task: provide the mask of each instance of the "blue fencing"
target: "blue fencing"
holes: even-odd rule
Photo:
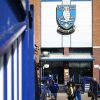
[[[30,8],[29,1],[27,0],[0,0],[0,41],[0,100],[36,100],[35,87],[35,75],[34,56],[34,40],[33,42],[34,31],[33,24],[34,20],[34,10],[32,5]]]

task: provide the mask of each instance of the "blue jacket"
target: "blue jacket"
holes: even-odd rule
[[[57,93],[59,88],[58,84],[57,83],[55,84],[51,84],[49,88],[52,94],[53,93]]]
[[[76,90],[75,93],[75,100],[83,100],[81,98],[81,94],[79,90]]]

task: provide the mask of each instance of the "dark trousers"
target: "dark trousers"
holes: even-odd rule
[[[93,96],[92,94],[91,100],[97,100],[97,95],[95,93]]]
[[[68,96],[68,100],[74,100],[73,96]]]

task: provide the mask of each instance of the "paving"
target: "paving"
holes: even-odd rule
[[[67,98],[67,94],[65,93],[58,93],[57,96],[57,100],[69,100]],[[91,98],[87,96],[89,95],[86,93],[82,94],[81,93],[82,99],[83,100],[91,100]],[[50,98],[46,99],[49,100],[50,100]],[[100,100],[99,98],[98,100]]]
[[[63,85],[60,85],[60,88],[58,93],[57,94],[57,100],[69,100],[67,99],[67,95],[64,91],[64,89]],[[88,93],[81,93],[82,100],[91,100],[91,97],[88,97]],[[47,99],[47,100],[51,100],[48,96]],[[99,100],[100,100],[100,98],[96,99]]]

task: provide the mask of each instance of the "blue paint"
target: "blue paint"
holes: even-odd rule
[[[32,23],[32,27],[30,28],[29,35],[29,82],[30,86],[29,84],[30,88],[29,86],[30,92],[30,96],[29,100],[39,100],[37,98],[39,97],[36,97],[35,92],[35,86],[36,82],[35,84],[36,80],[35,82],[35,75],[36,77],[35,72],[35,67],[33,57],[34,59],[34,46],[33,48],[34,42],[33,40],[34,36],[33,38],[34,34],[34,29],[33,22]],[[32,5],[30,8],[30,13],[33,18],[33,20],[34,22],[34,12],[33,14],[34,10]]]
[[[11,77],[12,75],[12,83],[11,81],[12,85],[12,100],[14,100],[14,54],[13,45],[12,45],[11,49],[11,53],[12,57],[11,55],[12,59],[11,57],[12,70]]]
[[[2,36],[1,34],[0,37],[2,37],[0,40],[0,54],[3,54],[5,51],[6,53],[6,51],[11,44],[12,46],[12,44],[22,33],[17,32],[25,25],[25,22],[20,22],[22,23],[18,23],[18,24],[13,26],[9,31],[9,29],[5,31],[7,32],[3,33],[2,32]]]
[[[2,15],[0,15],[0,24],[1,22],[0,30],[0,34],[6,32],[4,31],[10,28],[14,25],[22,21],[24,21],[25,17],[25,12],[23,8],[20,0],[0,0],[0,11]]]
[[[12,56],[11,60],[12,66],[11,72],[12,78],[11,84],[12,82],[12,100],[14,100],[14,50],[12,44],[17,40],[19,36],[22,36],[22,100],[36,100],[35,93],[35,68],[33,58],[33,53],[34,55],[33,48],[34,50],[33,43],[33,30],[34,32],[33,26],[30,30],[28,21],[29,23],[28,13],[30,9],[29,8],[29,0],[26,0],[26,10],[25,12],[21,3],[21,0],[0,0],[0,10],[2,13],[2,15],[0,17],[0,51],[0,55],[5,55],[4,58],[4,100],[7,100],[7,57],[6,53],[9,47],[11,47],[12,51],[11,56]],[[17,96],[18,100],[19,100],[19,58],[19,54],[18,45],[20,44],[17,44]],[[18,33],[18,31],[25,25],[26,25],[26,29],[22,33]],[[33,12],[32,8],[31,11]]]
[[[15,38],[13,37],[16,33],[16,31],[20,29],[17,28],[21,27],[21,26],[25,19],[26,14],[24,9],[20,0],[0,0],[0,13],[1,11],[0,20],[0,54],[1,54],[5,51],[5,47],[7,50],[7,46],[8,47],[11,45],[12,38],[13,39]],[[8,45],[8,41],[10,44],[10,45]],[[14,43],[14,40],[13,41]]]
[[[29,81],[29,66],[30,68],[29,63],[29,50],[28,52],[29,44],[29,29],[28,18],[29,4],[28,0],[26,0],[26,20],[25,18],[26,25],[26,29],[22,36],[22,100],[31,100],[29,99],[30,97],[30,93],[29,95],[30,91],[29,93],[29,86],[30,88],[29,84],[30,86]]]
[[[61,1],[62,3],[62,0],[41,0],[41,2],[57,2]],[[73,1],[93,1],[91,0],[70,0]]]
[[[0,0],[0,12],[2,12],[2,16],[0,16],[0,22],[2,25],[0,27],[0,34],[4,32],[6,31],[4,30],[6,30],[16,23],[17,21],[17,20],[12,12],[12,11],[7,1],[8,0]]]
[[[4,79],[3,77],[4,81],[4,100],[7,100],[7,54],[5,54],[4,57],[4,64],[3,62],[4,66]]]
[[[28,71],[29,66],[28,61],[28,36],[29,32],[26,30],[22,36],[22,100],[28,100],[28,92],[29,94],[28,87],[29,89],[28,82],[29,82],[28,77],[29,69]]]
[[[0,34],[0,38],[1,36],[0,41],[0,46],[1,46],[7,42],[7,41],[11,41],[10,40],[13,36],[16,37],[14,36],[25,24],[25,22],[22,22],[15,25],[15,23],[11,28],[7,30],[6,28],[6,31],[4,33]],[[20,35],[21,35],[21,34],[20,33]]]

